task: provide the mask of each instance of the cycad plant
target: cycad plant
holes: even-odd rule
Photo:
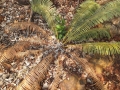
[[[58,13],[50,0],[33,0],[29,3],[31,3],[31,7],[33,11],[38,13],[41,14],[46,21],[49,27],[55,35],[58,40],[58,46],[52,49],[49,45],[47,48],[51,54],[47,55],[45,59],[39,64],[29,72],[29,73],[24,79],[16,88],[18,90],[40,90],[40,85],[39,85],[45,77],[45,75],[49,66],[51,62],[55,60],[54,55],[57,59],[58,54],[62,55],[65,54],[67,58],[70,58],[81,64],[85,71],[97,81],[96,84],[100,88],[98,89],[104,90],[104,87],[102,87],[100,82],[99,82],[97,77],[94,72],[94,71],[89,65],[86,59],[85,59],[80,56],[78,57],[76,53],[72,52],[67,52],[66,48],[72,48],[76,49],[76,48],[85,53],[93,54],[108,55],[116,54],[120,54],[120,42],[113,41],[107,40],[103,42],[98,41],[105,38],[109,39],[111,38],[111,34],[109,30],[109,26],[108,28],[102,27],[97,28],[97,25],[120,15],[120,0],[115,0],[106,4],[103,7],[98,4],[93,0],[87,0],[81,4],[77,10],[76,14],[75,14],[70,26],[69,26],[68,30],[66,30],[65,21],[63,17]],[[20,23],[11,25],[11,27],[13,27],[10,31],[12,32],[17,29],[20,30],[20,28],[24,30],[26,30],[27,29],[23,28],[28,26],[27,30],[31,29],[33,30],[28,32],[30,33],[32,32],[38,35],[40,35],[40,38],[44,37],[49,38],[49,34],[47,37],[47,33],[44,30],[37,26],[32,23],[28,23],[28,24],[22,22]],[[50,44],[42,41],[45,41],[41,38],[40,41],[36,40],[31,40],[32,38],[31,39],[32,36],[29,37],[31,38],[26,41],[31,42],[33,43],[31,44],[37,43],[45,45],[45,46]],[[25,51],[30,45],[29,43],[28,47],[25,47],[21,45],[21,51]],[[20,50],[16,51],[17,47],[13,46],[12,50],[14,48],[16,49],[12,51],[16,52],[14,53],[20,52]],[[5,55],[7,55],[3,53],[2,57],[2,61],[6,60]],[[57,86],[52,86],[55,87],[49,90],[57,90]],[[61,50],[62,49],[61,53],[56,54],[56,52]],[[60,82],[58,82],[56,78],[55,81],[55,85]],[[10,54],[9,59],[11,55],[11,49],[7,51],[9,51]],[[91,42],[90,39],[94,39]],[[10,32],[5,31],[9,34]],[[75,41],[76,42],[78,43],[76,45]],[[29,36],[27,32],[28,38]],[[23,39],[26,40],[26,39],[27,38]]]
[[[69,26],[68,30],[66,30],[65,23],[64,19],[58,14],[60,13],[56,13],[55,9],[49,0],[34,0],[31,2],[32,10],[42,15],[48,23],[49,27],[54,31],[54,33],[59,40],[63,43],[63,46],[67,47],[80,49],[82,52],[92,54],[109,55],[116,54],[120,54],[120,42],[113,41],[107,42],[109,41],[101,42],[98,40],[102,39],[106,38],[109,40],[111,37],[111,35],[109,27],[101,27],[97,28],[96,26],[99,24],[109,20],[120,15],[120,0],[115,0],[106,4],[107,5],[101,6],[93,0],[87,0],[81,4],[77,10],[76,14],[75,14],[70,26]],[[91,41],[90,43],[90,39],[93,39],[92,43]],[[96,43],[95,41],[94,38],[95,39],[97,39]],[[81,59],[81,63],[83,62]],[[94,76],[95,79],[95,75],[91,75]],[[74,43],[77,42],[77,44]],[[85,68],[87,68],[86,65]],[[44,8],[47,7],[49,8]],[[102,87],[101,89],[103,89]]]
[[[119,47],[120,49],[119,42],[98,42],[100,41],[94,42],[95,41],[89,43],[89,39],[102,39],[106,38],[110,39],[111,37],[110,30],[109,32],[109,27],[107,28],[102,27],[96,28],[94,27],[97,25],[104,22],[109,20],[120,15],[120,0],[115,0],[112,2],[110,2],[103,6],[101,6],[98,4],[93,0],[87,0],[83,3],[80,6],[77,10],[77,12],[74,16],[74,18],[71,23],[70,27],[67,31],[67,34],[65,28],[64,19],[57,13],[55,8],[49,0],[33,0],[31,3],[33,11],[42,14],[43,18],[44,17],[48,24],[54,32],[57,37],[60,37],[57,39],[60,39],[63,44],[66,45],[70,44],[73,42],[80,42],[77,44],[77,48],[78,46],[82,47],[83,52],[92,54],[97,53],[103,55],[119,54],[120,52]],[[74,46],[76,45],[75,43]],[[57,16],[59,15],[59,17]],[[73,46],[72,44],[71,46]],[[84,42],[86,43],[83,43]]]

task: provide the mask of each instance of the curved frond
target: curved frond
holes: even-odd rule
[[[68,38],[72,40],[72,39],[73,38],[73,40],[78,41],[80,42],[84,41],[88,41],[90,38],[95,39],[99,38],[100,39],[105,37],[106,38],[110,39],[110,37],[111,37],[108,29],[106,28],[95,28],[91,29],[87,31],[85,31],[81,33],[79,35],[73,36],[76,37],[76,38],[70,37],[71,38]]]
[[[39,64],[32,69],[24,79],[15,89],[16,90],[41,90],[41,86],[39,85],[40,81],[41,83],[42,81],[46,76],[47,71],[49,67],[49,66],[54,59],[53,54],[55,53],[51,52],[51,54],[50,54],[44,58],[43,59]]]
[[[77,12],[74,16],[74,18],[71,24],[71,26],[69,32],[72,30],[73,30],[84,23],[85,21],[86,20],[93,15],[96,10],[101,6],[98,4],[93,0],[87,0],[85,1],[81,4],[80,5],[80,6],[77,10]],[[69,34],[68,32],[66,36]]]
[[[42,15],[44,19],[45,19],[48,25],[51,29],[52,30],[53,30],[56,35],[55,26],[55,24],[56,20],[55,20],[57,15],[56,8],[55,8],[50,0],[32,0],[31,2],[31,6],[34,12],[36,12]]]
[[[109,42],[111,43],[105,42],[98,42],[94,43],[90,43],[82,44],[83,48],[83,51],[86,53],[94,54],[95,53],[102,55],[109,55],[116,54],[120,54],[120,42]]]
[[[120,6],[120,0],[116,0],[111,2],[110,2],[103,6],[99,8],[98,7],[98,11],[97,9],[93,14],[93,15],[86,19],[83,23],[79,25],[79,21],[78,24],[76,21],[76,25],[77,25],[74,29],[73,27],[71,31],[71,28],[68,33],[66,35],[64,39],[65,44],[66,43],[70,41],[71,41],[71,39],[69,39],[71,36],[73,41],[76,37],[74,39],[74,36],[79,35],[77,36],[81,35],[77,33],[81,33],[90,29],[96,25],[97,25],[104,22],[105,21],[106,21],[113,18],[114,16],[118,17],[116,16],[120,16],[120,8],[119,10]]]
[[[79,26],[83,23],[85,23],[83,22],[89,18],[89,17],[93,15],[96,10],[101,6],[98,4],[93,0],[94,1],[90,0],[88,0],[84,2],[85,3],[80,4],[80,6],[77,11],[77,13],[76,13],[72,22],[73,29],[74,28],[76,28],[76,26]]]
[[[120,54],[120,42],[96,42],[94,43],[87,43],[81,44],[71,45],[67,45],[68,48],[73,49],[80,49],[78,50],[85,52],[83,53],[94,54],[107,55]]]

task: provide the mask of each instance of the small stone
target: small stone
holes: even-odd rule
[[[0,86],[1,86],[5,83],[3,81],[0,81]]]
[[[2,74],[4,73],[0,72],[0,76],[4,75]]]
[[[48,83],[44,83],[43,85],[43,89],[49,88],[48,87]]]
[[[29,66],[30,64],[30,62],[29,61],[25,61],[26,66]]]
[[[3,74],[2,78],[3,76],[3,79],[9,78],[10,75],[8,74]]]
[[[73,12],[75,8],[72,6],[71,6],[69,11]]]
[[[3,72],[0,68],[0,76],[4,75],[3,74]]]
[[[93,82],[88,78],[87,77],[87,82],[89,83]]]

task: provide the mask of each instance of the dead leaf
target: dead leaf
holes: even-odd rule
[[[0,25],[4,20],[4,16],[0,15]]]
[[[66,76],[68,76],[67,79],[66,79],[60,83],[59,88],[60,86],[60,90],[84,90],[84,85],[80,85],[79,78],[76,76],[74,76],[70,74],[68,75]]]
[[[2,66],[9,72],[12,67],[10,64],[6,63],[2,63]]]

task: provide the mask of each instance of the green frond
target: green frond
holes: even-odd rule
[[[97,42],[95,43],[88,43],[82,44],[83,48],[83,51],[86,53],[95,54],[106,55],[119,54],[120,54],[120,42]]]
[[[81,22],[79,26],[79,22],[77,23],[76,21],[76,24],[74,26],[76,25],[76,27],[71,27],[69,31],[64,38],[64,42],[66,43],[72,40],[68,38],[72,37],[73,40],[76,39],[76,35],[80,36],[79,35],[79,34],[90,29],[96,25],[97,25],[104,22],[105,21],[109,20],[113,18],[114,16],[118,17],[116,16],[120,16],[120,8],[119,10],[120,6],[120,0],[115,0],[111,2],[110,2],[103,6],[99,8],[94,12],[92,14],[90,17],[85,19],[82,23],[81,25]],[[80,19],[83,18],[82,16]],[[75,35],[75,39],[74,37]]]
[[[84,23],[86,19],[87,20],[90,16],[92,16],[96,10],[101,6],[98,4],[93,0],[87,0],[85,1],[81,4],[80,5],[78,9],[77,8],[77,12],[74,16],[74,20],[73,18],[69,32],[72,30],[73,30]],[[69,34],[68,32],[66,36],[70,35]],[[65,38],[65,37],[64,36],[64,38]]]
[[[94,39],[101,39],[105,37],[106,38],[110,39],[111,37],[109,31],[109,29],[105,28],[94,28],[92,29],[91,29],[87,31],[85,31],[81,33],[78,35],[74,36],[74,38],[72,37],[68,38],[71,40],[80,41],[78,42],[87,41],[91,38]],[[75,39],[75,37],[76,37],[76,38]],[[73,39],[72,40],[72,38],[73,38]]]
[[[80,44],[72,45],[68,45],[65,47],[72,49],[80,49],[78,50],[85,52],[83,53],[94,54],[107,55],[120,54],[120,42],[96,42],[94,43],[88,43]]]
[[[77,11],[77,13],[76,13],[72,22],[72,25],[74,28],[79,25],[79,26],[87,19],[94,14],[94,12],[101,6],[98,4],[93,0],[88,0],[84,2],[85,3],[80,4],[80,6]]]
[[[38,13],[41,14],[46,21],[48,25],[51,29],[52,30],[53,30],[56,35],[55,27],[56,25],[56,16],[58,16],[56,10],[56,8],[55,8],[50,0],[32,0],[31,2],[31,6],[33,11]]]

